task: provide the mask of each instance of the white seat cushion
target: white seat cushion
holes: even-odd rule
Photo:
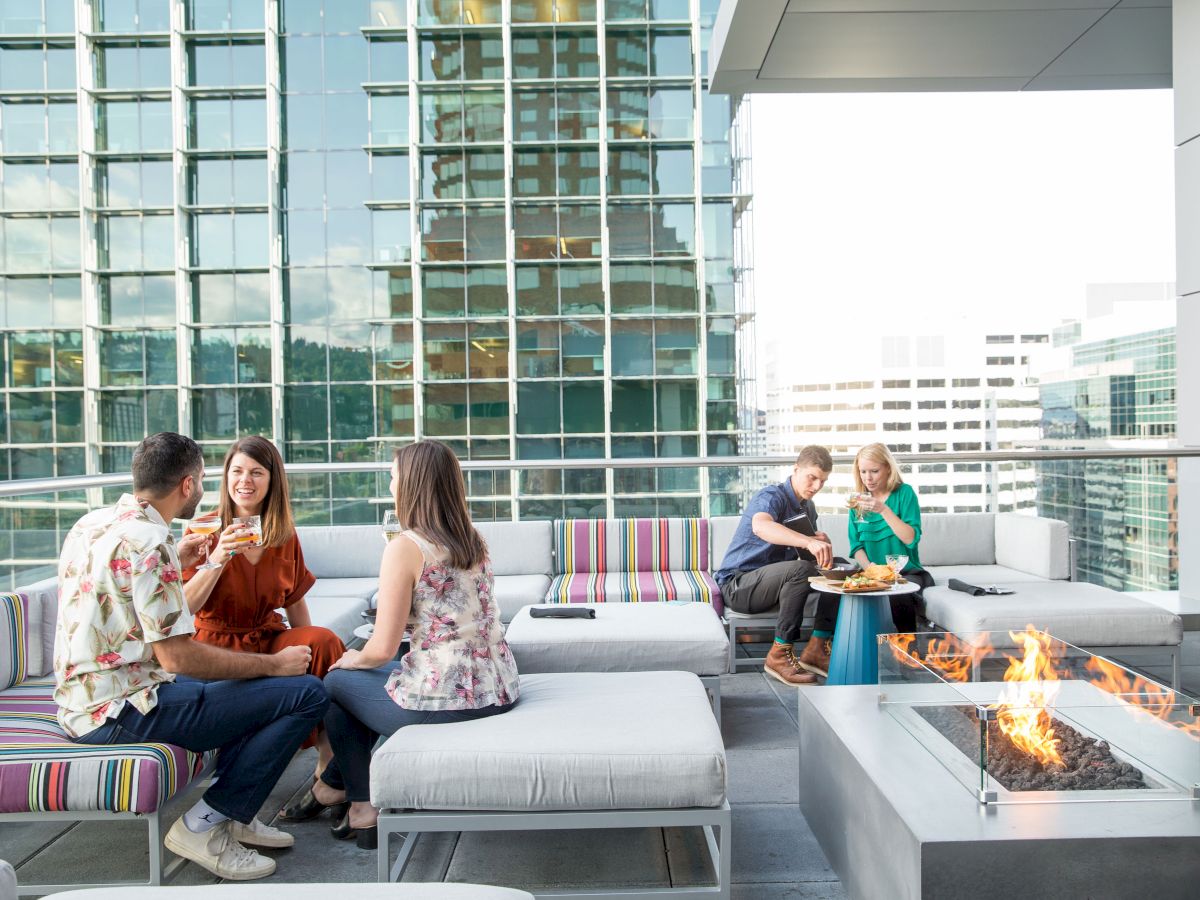
[[[507,623],[525,606],[543,602],[551,582],[550,576],[546,574],[516,574],[512,575],[495,575],[493,597],[500,610],[502,622]]]
[[[325,597],[353,597],[365,601],[370,601],[378,591],[379,581],[378,576],[374,574],[368,577],[320,577],[306,595],[309,599]]]
[[[354,629],[365,622],[360,613],[368,608],[367,602],[361,598],[347,597],[314,597],[309,596],[308,606],[314,625],[328,628],[336,634],[346,643],[353,635]]]
[[[994,584],[1037,582],[1045,582],[1049,580],[1036,575],[999,565],[950,565],[928,567],[927,571],[932,575],[937,585],[946,585],[952,577],[973,585],[984,587]]]
[[[718,675],[728,670],[728,639],[717,614],[709,603],[660,603],[594,604],[596,619],[531,618],[528,606],[519,611],[507,628],[506,639],[522,674],[546,672],[623,672],[677,670],[704,676]]]
[[[1043,581],[1010,584],[1015,594],[974,596],[939,585],[925,590],[926,616],[943,629],[965,636],[984,631],[993,632],[991,640],[994,646],[1013,646],[1006,632],[1023,630],[1029,624],[1071,644],[1084,647],[1153,646],[1178,645],[1182,640],[1182,623],[1179,617],[1161,608],[1121,593],[1090,583]]]
[[[569,673],[521,675],[519,701],[511,711],[484,719],[450,724],[416,725],[398,729],[375,754],[371,764],[371,802],[378,808],[539,811],[544,810],[649,809],[720,806],[726,795],[726,761],[721,736],[704,688],[695,675],[681,672],[635,672],[631,673]]]

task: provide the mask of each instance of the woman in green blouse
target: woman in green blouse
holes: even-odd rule
[[[902,571],[905,578],[925,588],[933,585],[933,579],[921,566],[918,549],[921,536],[920,508],[915,491],[902,480],[898,467],[888,448],[881,442],[863,447],[856,456],[854,471],[856,489],[859,493],[850,512],[848,525],[850,554],[863,567],[873,564],[886,565],[888,555],[905,555],[908,559]],[[826,676],[839,600],[838,594],[820,592],[818,599],[812,636],[798,659],[802,668]],[[893,620],[898,632],[914,632],[916,627],[916,611],[923,598],[921,592],[889,597]]]

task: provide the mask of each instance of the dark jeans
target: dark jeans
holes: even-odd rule
[[[778,605],[779,611],[775,633],[778,640],[792,644],[800,637],[806,601],[811,590],[808,579],[820,572],[815,562],[803,558],[793,561],[774,563],[736,575],[721,586],[724,604],[738,612],[755,615],[767,611]]]
[[[389,736],[407,725],[453,723],[483,718],[508,711],[516,705],[492,706],[471,710],[418,711],[402,708],[386,693],[385,685],[396,664],[390,661],[379,668],[358,670],[336,669],[325,675],[325,686],[331,700],[324,722],[335,758],[322,772],[321,781],[335,789],[345,789],[348,801],[367,802],[370,798],[370,759],[375,742],[381,736]]]
[[[127,703],[117,717],[78,739],[77,743],[94,744],[160,742],[173,744],[195,752],[218,749],[214,782],[203,796],[210,807],[241,823],[248,823],[257,814],[296,750],[324,716],[329,701],[321,681],[310,675],[287,677],[267,677],[248,680],[201,681],[183,676],[157,687],[157,705],[145,716]]]
[[[923,569],[914,569],[903,572],[903,577],[921,586],[922,590],[911,594],[889,597],[893,621],[898,633],[911,633],[916,631],[916,618],[918,610],[924,608],[923,597],[923,590],[933,585],[934,581],[931,575]],[[835,628],[840,595],[821,591],[814,620],[814,630],[819,630],[833,632]]]

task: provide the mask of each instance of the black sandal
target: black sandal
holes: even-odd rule
[[[359,849],[377,849],[378,830],[377,825],[357,828],[350,825],[348,809],[346,813],[330,830],[333,837],[338,840],[346,840],[355,839]]]
[[[315,818],[328,809],[335,821],[345,815],[349,807],[349,801],[343,801],[332,804],[325,804],[318,800],[310,787],[298,802],[283,809],[279,814],[278,818],[283,821],[306,821]]]

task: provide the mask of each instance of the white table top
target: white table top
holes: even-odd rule
[[[820,591],[847,596],[869,596],[902,595],[917,592],[922,586],[912,581],[894,585],[884,590],[868,591],[858,591],[846,592],[841,589],[840,585],[830,584],[819,581],[811,581],[810,586]]]

